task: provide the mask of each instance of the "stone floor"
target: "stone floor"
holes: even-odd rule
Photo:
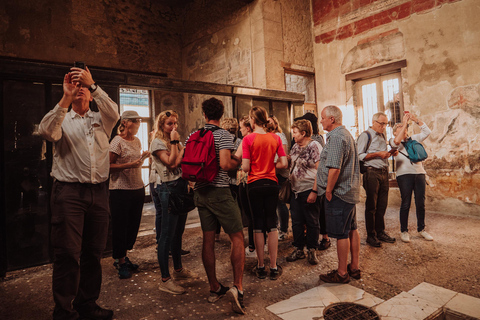
[[[325,309],[332,304],[342,302],[351,302],[371,308],[384,320],[412,320],[435,319],[447,310],[459,316],[459,319],[480,319],[480,299],[466,295],[423,282],[408,292],[402,292],[389,300],[385,301],[349,284],[324,284],[267,307],[267,309],[282,319],[287,320],[309,319],[316,320],[324,319],[322,315]]]
[[[365,230],[362,204],[357,207],[357,217],[361,240],[360,267],[362,271],[362,279],[352,281],[347,285],[324,284],[318,280],[318,275],[336,268],[337,261],[335,240],[330,249],[318,253],[320,263],[314,267],[303,260],[290,263],[284,260],[292,250],[290,233],[288,240],[279,243],[279,263],[283,269],[281,277],[276,281],[258,279],[251,271],[257,260],[246,258],[244,277],[246,316],[234,314],[227,299],[222,299],[213,304],[205,302],[208,296],[208,284],[201,260],[201,233],[197,213],[190,213],[182,245],[192,253],[182,258],[184,266],[196,272],[200,277],[181,283],[187,290],[187,294],[175,296],[159,291],[157,285],[160,275],[155,249],[154,220],[154,210],[151,204],[146,206],[137,242],[128,257],[140,264],[140,270],[129,279],[120,280],[109,256],[102,260],[103,280],[99,304],[115,311],[114,319],[124,320],[149,319],[204,319],[213,320],[236,319],[323,319],[323,309],[330,304],[342,301],[353,301],[374,308],[385,319],[480,319],[480,253],[480,218],[440,214],[433,211],[427,212],[427,229],[436,239],[432,242],[426,241],[411,231],[412,243],[384,244],[383,248],[372,248],[365,244]],[[31,320],[50,319],[53,308],[51,285],[52,264],[9,272],[0,282],[0,319]],[[218,279],[225,285],[231,285],[232,280],[231,267],[229,262],[230,244],[228,237],[222,232],[220,240],[216,245]],[[398,207],[392,206],[387,209],[386,219],[387,231],[398,238]],[[450,310],[466,317],[460,318],[432,318],[435,312]],[[411,212],[410,230],[415,230],[415,216]]]

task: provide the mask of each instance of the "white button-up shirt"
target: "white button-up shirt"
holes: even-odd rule
[[[91,94],[98,106],[99,112],[87,111],[83,117],[76,113],[73,109],[69,112],[57,104],[54,109],[45,115],[40,124],[39,130],[43,138],[54,143],[54,156],[51,177],[63,182],[74,182],[98,184],[107,180],[109,176],[109,139],[112,131],[119,118],[118,107],[101,88],[97,87],[96,91]]]

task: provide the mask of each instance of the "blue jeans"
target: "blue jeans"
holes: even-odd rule
[[[412,192],[414,193],[417,221],[417,231],[422,231],[425,227],[425,199],[426,183],[425,174],[406,174],[397,177],[397,181],[400,191],[402,200],[400,210],[400,216],[401,232],[408,232],[408,218],[411,204]]]
[[[287,233],[288,229],[289,213],[289,211],[285,203],[278,201],[276,210],[279,221],[279,227],[280,231]],[[287,179],[278,174],[276,175],[277,177],[279,186],[283,185],[281,184]]]
[[[157,242],[158,243],[161,231],[161,225],[162,211],[161,207],[160,200],[157,194],[156,188],[154,187],[154,183],[150,183],[150,189],[152,200],[153,200],[156,213],[155,218],[156,243]]]
[[[169,252],[171,249],[174,268],[177,270],[182,268],[181,255],[182,238],[187,218],[187,215],[181,215],[173,214],[168,211],[168,204],[170,193],[174,193],[183,192],[185,183],[187,182],[180,178],[170,182],[165,182],[157,186],[156,190],[162,213],[160,236],[157,242],[157,256],[159,264],[161,270],[162,278],[169,278],[170,276],[168,265]]]
[[[314,203],[307,203],[307,199],[312,190],[308,190],[292,196],[291,203],[292,227],[294,239],[293,245],[302,251],[306,244],[308,250],[309,249],[316,248],[318,242],[319,234],[320,199],[317,196],[317,201]],[[305,225],[306,227],[306,235],[305,232]]]

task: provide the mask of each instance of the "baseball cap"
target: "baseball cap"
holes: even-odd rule
[[[121,118],[122,120],[127,119],[137,119],[141,118],[136,111],[129,110],[122,112]]]

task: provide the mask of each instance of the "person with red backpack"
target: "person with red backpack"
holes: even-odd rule
[[[183,177],[196,182],[194,196],[194,201],[199,213],[203,235],[202,259],[210,287],[210,295],[207,302],[215,302],[227,294],[232,302],[232,308],[235,313],[245,314],[245,308],[243,304],[243,288],[242,283],[245,257],[244,250],[243,224],[240,210],[230,191],[228,171],[235,169],[240,165],[241,159],[233,155],[234,144],[230,133],[223,129],[219,128],[221,118],[224,112],[224,106],[222,102],[214,97],[202,102],[202,109],[206,123],[205,127],[191,134],[186,143],[184,155],[182,162]],[[215,267],[215,231],[219,223],[231,239],[231,260],[234,278],[234,286],[230,288],[223,286],[217,279]],[[215,152],[215,161],[211,161],[211,149]]]

